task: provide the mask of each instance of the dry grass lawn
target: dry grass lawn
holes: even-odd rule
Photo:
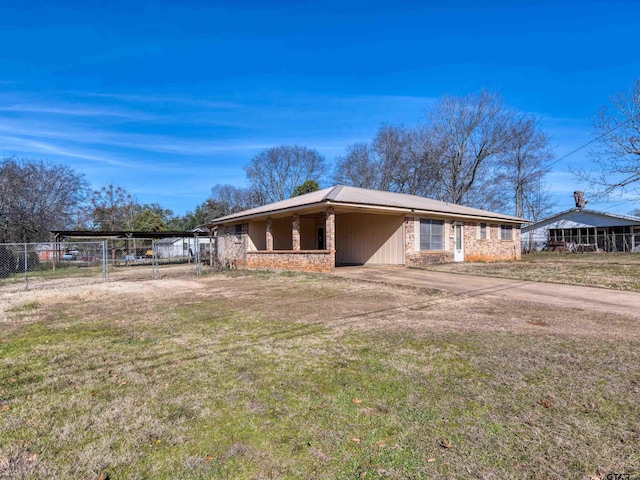
[[[640,254],[591,253],[579,254],[537,253],[522,256],[522,262],[468,263],[451,263],[434,265],[426,268],[433,270],[522,280],[597,287],[631,291],[640,291]]]
[[[637,320],[533,304],[508,304],[490,296],[463,297],[432,291],[372,284],[311,275],[237,272],[151,281],[126,281],[52,289],[24,292],[0,289],[0,478],[128,479],[405,478],[605,478],[614,472],[640,476],[640,327]]]

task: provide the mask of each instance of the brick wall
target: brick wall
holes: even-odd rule
[[[521,232],[519,227],[513,226],[511,240],[500,240],[500,224],[487,224],[487,239],[482,240],[478,239],[479,222],[464,222],[464,249],[465,261],[482,261],[486,262],[510,260],[519,260],[521,256],[520,245]],[[417,251],[415,247],[416,237],[415,222],[418,218],[407,216],[405,220],[405,266],[423,266],[434,263],[454,262],[455,245],[454,230],[451,220],[445,220],[443,233],[445,245],[442,251]]]
[[[501,240],[501,227],[497,224],[487,224],[487,239],[478,239],[479,223],[475,222],[466,222],[464,226],[464,233],[465,261],[476,261],[487,262],[511,260],[518,260],[521,258],[520,239],[520,229],[516,225],[512,229],[512,240]]]
[[[417,251],[415,248],[416,236],[415,225],[416,217],[405,217],[404,227],[405,229],[405,265],[414,267],[423,266],[435,263],[443,263],[453,261],[453,251],[451,248],[440,251]],[[446,236],[449,235],[449,223],[445,221],[443,234]],[[449,239],[448,244],[450,247],[452,244],[452,239]],[[444,244],[447,244],[446,239]]]
[[[254,269],[282,270],[301,271],[324,273],[333,273],[335,270],[335,251],[317,250],[296,251],[290,250],[288,251],[259,251],[247,252],[247,267]]]

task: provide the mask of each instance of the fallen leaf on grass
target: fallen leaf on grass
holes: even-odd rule
[[[127,384],[129,382],[126,380],[122,380],[124,381],[120,382],[120,386],[123,386]]]
[[[448,439],[444,440],[440,443],[440,445],[441,447],[449,449],[454,447],[453,443]]]
[[[356,437],[355,437],[351,439],[352,442],[357,443],[361,443],[361,439]]]
[[[35,462],[37,458],[37,454],[35,453],[33,453],[28,456],[28,461],[33,462]]]
[[[384,447],[387,445],[384,442],[380,441],[379,441],[375,443],[374,446],[379,447]]]
[[[551,402],[547,399],[542,399],[537,402],[542,406],[547,409],[551,407]]]
[[[207,461],[211,461],[214,460],[214,456],[212,455],[206,455],[204,459]]]
[[[2,404],[1,411],[8,411],[10,409],[9,405],[4,404],[3,406]]]
[[[358,404],[362,403],[362,400],[359,398],[355,398],[351,401],[353,402],[351,403]]]
[[[436,459],[434,458],[429,458],[428,457],[427,462],[431,463],[436,461]]]

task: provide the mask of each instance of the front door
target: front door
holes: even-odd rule
[[[325,227],[318,227],[317,230],[317,249],[320,250],[325,250],[326,248],[325,231]]]
[[[455,247],[454,256],[454,262],[460,262],[464,261],[464,255],[463,232],[463,225],[459,224],[454,224]]]

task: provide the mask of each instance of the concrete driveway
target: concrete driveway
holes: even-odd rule
[[[640,293],[619,291],[599,288],[553,284],[441,272],[420,270],[391,266],[336,267],[336,276],[346,278],[430,289],[436,289],[463,296],[497,296],[509,300],[539,303],[568,308],[586,309],[606,313],[617,314],[640,318]]]

